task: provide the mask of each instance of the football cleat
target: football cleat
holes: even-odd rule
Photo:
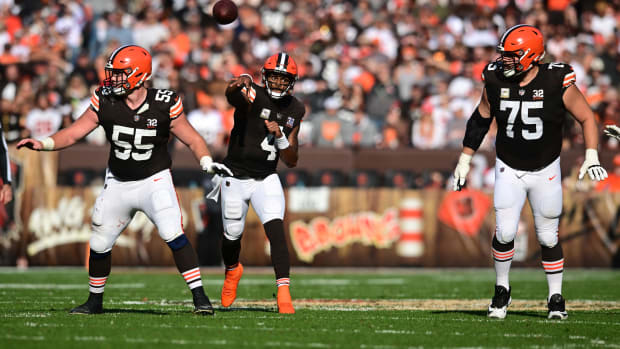
[[[495,285],[495,293],[489,306],[487,316],[490,318],[504,319],[506,316],[507,308],[511,302],[511,298],[510,294],[512,289],[507,289],[503,286]]]
[[[239,262],[237,266],[234,270],[226,270],[225,274],[225,278],[221,293],[221,303],[223,307],[228,307],[232,305],[236,298],[237,291],[237,287],[243,273],[243,265]]]
[[[86,315],[99,314],[103,313],[103,309],[102,304],[103,294],[95,294],[91,293],[87,301],[83,304],[79,306],[72,309],[69,313],[72,314],[82,314]]]
[[[203,315],[215,315],[214,309],[208,297],[203,291],[202,293],[197,295],[195,294],[193,298],[193,302],[195,306],[194,311],[193,309],[194,314]]]
[[[282,314],[294,314],[295,312],[292,301],[288,284],[283,286],[279,286],[278,289],[277,298],[278,312]]]
[[[565,310],[565,300],[561,294],[553,294],[550,298],[548,302],[548,319],[555,319],[564,320],[569,316]]]

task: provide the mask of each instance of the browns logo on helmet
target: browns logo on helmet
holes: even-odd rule
[[[104,87],[108,88],[116,95],[126,95],[132,90],[141,86],[146,80],[150,79],[152,71],[152,59],[150,53],[145,49],[139,46],[133,45],[127,45],[119,48],[114,51],[109,58],[105,66],[105,74]]]
[[[497,66],[502,72],[504,76],[509,78],[518,76],[527,71],[543,59],[545,55],[544,42],[543,36],[539,29],[530,25],[521,24],[512,27],[505,32],[501,39],[497,49],[500,55],[496,61]]]
[[[284,52],[280,52],[271,56],[266,60],[262,69],[262,80],[271,98],[275,99],[279,99],[287,95],[294,85],[298,77],[297,72],[297,65],[291,56]]]

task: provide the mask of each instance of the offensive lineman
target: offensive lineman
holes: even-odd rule
[[[464,187],[472,156],[480,145],[494,117],[497,122],[494,204],[496,215],[496,229],[492,244],[492,250],[496,274],[495,294],[488,309],[488,317],[505,319],[507,306],[511,303],[509,279],[508,275],[514,251],[514,240],[521,211],[527,197],[532,208],[537,236],[541,245],[542,264],[547,276],[548,286],[548,319],[566,319],[565,301],[562,296],[563,253],[558,238],[559,217],[562,210],[562,192],[560,166],[560,155],[562,139],[562,128],[565,112],[569,111],[582,125],[586,148],[585,160],[579,172],[579,179],[583,178],[587,172],[592,180],[604,180],[608,175],[597,159],[598,131],[594,116],[584,97],[575,85],[576,79],[574,71],[568,64],[560,63],[539,64],[545,54],[543,36],[537,28],[529,25],[517,25],[507,30],[501,39],[498,48],[501,57],[489,64],[483,72],[484,88],[480,103],[468,121],[463,142],[463,150],[454,173],[454,191]]]
[[[181,213],[170,171],[171,159],[166,147],[171,133],[191,149],[204,171],[218,173],[230,173],[224,165],[213,162],[203,139],[186,120],[180,97],[173,91],[145,87],[144,82],[150,78],[152,70],[152,57],[144,48],[133,45],[120,47],[112,53],[105,67],[106,78],[102,86],[93,92],[88,109],[72,125],[43,140],[25,139],[18,143],[18,148],[25,147],[39,151],[59,150],[71,146],[100,125],[104,128],[107,138],[111,145],[104,187],[95,204],[92,217],[92,234],[90,240],[89,275],[89,298],[85,303],[71,310],[70,314],[95,314],[104,312],[102,306],[104,287],[111,270],[111,250],[117,238],[129,223],[137,210],[143,211],[156,225],[160,235],[171,249],[178,269],[193,294],[194,312],[203,315],[213,315],[214,310],[203,288],[196,254],[183,231]]]
[[[253,83],[251,76],[242,75],[232,80],[226,90],[226,96],[230,104],[235,107],[234,123],[224,164],[234,172],[232,176],[216,179],[219,183],[209,197],[217,200],[217,191],[221,188],[221,202],[224,233],[222,244],[222,253],[226,269],[224,283],[221,294],[221,302],[224,307],[230,307],[236,298],[237,287],[243,272],[243,267],[239,260],[241,241],[246,216],[250,202],[260,219],[270,242],[272,263],[275,271],[278,309],[279,313],[294,313],[289,287],[290,281],[290,262],[283,221],[285,205],[283,190],[276,169],[279,157],[289,167],[296,166],[298,158],[298,134],[301,120],[305,112],[305,106],[290,93],[297,78],[297,67],[292,57],[283,52],[268,57],[262,69],[263,86]]]

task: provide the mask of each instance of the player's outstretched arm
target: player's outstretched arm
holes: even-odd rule
[[[273,133],[275,137],[275,144],[279,151],[280,157],[287,167],[291,168],[297,166],[298,156],[298,139],[299,125],[298,125],[292,129],[288,137],[282,132],[280,127],[277,122],[265,120],[265,124],[269,132]]]
[[[229,103],[236,108],[251,104],[251,98],[250,98],[252,83],[252,77],[248,74],[243,74],[238,77],[232,79],[229,83],[226,89],[225,94]]]
[[[470,163],[473,155],[477,150],[481,144],[489,128],[492,121],[490,110],[490,106],[485,89],[483,92],[480,103],[476,108],[467,123],[465,136],[463,142],[463,149],[454,172],[453,191],[460,191],[465,185],[467,175],[470,169]]]
[[[563,101],[566,108],[582,126],[585,143],[586,147],[585,160],[579,171],[579,179],[583,179],[587,171],[591,180],[601,181],[607,178],[607,172],[600,164],[597,151],[598,145],[598,130],[594,115],[584,96],[575,85],[568,87],[563,95]]]
[[[178,117],[172,120],[170,130],[181,142],[188,146],[200,164],[202,169],[206,172],[229,176],[233,176],[233,173],[224,164],[213,162],[206,144],[204,140],[187,120],[185,113],[181,113]]]
[[[25,147],[33,150],[42,151],[48,151],[59,150],[71,146],[94,130],[98,125],[98,118],[96,112],[89,107],[77,120],[68,127],[59,131],[51,136],[41,140],[38,140],[30,138],[22,139],[17,145],[18,149]]]

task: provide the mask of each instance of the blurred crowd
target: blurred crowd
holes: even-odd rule
[[[242,73],[253,74],[255,81],[261,81],[260,70],[265,58],[284,49],[297,61],[300,76],[293,91],[306,104],[307,112],[300,133],[300,144],[309,147],[354,147],[439,149],[460,148],[467,120],[479,100],[482,88],[481,73],[486,64],[495,58],[497,41],[506,28],[519,23],[537,25],[546,37],[547,60],[570,63],[577,74],[578,87],[587,97],[601,124],[619,124],[620,46],[618,27],[620,20],[620,1],[528,0],[320,0],[295,1],[265,0],[235,0],[239,8],[239,18],[229,25],[219,26],[210,15],[214,0],[27,0],[0,0],[0,84],[2,124],[8,143],[26,136],[42,138],[71,123],[88,105],[90,92],[102,82],[104,64],[109,54],[120,45],[137,44],[151,51],[154,59],[154,72],[150,83],[151,87],[177,90],[183,97],[185,111],[190,121],[213,149],[224,149],[232,125],[232,111],[223,94],[227,80]],[[582,147],[581,128],[567,115],[564,148]],[[101,131],[90,134],[87,141],[97,144],[106,142]],[[616,141],[602,136],[602,147],[619,148]],[[491,148],[494,140],[488,137],[483,147]]]

